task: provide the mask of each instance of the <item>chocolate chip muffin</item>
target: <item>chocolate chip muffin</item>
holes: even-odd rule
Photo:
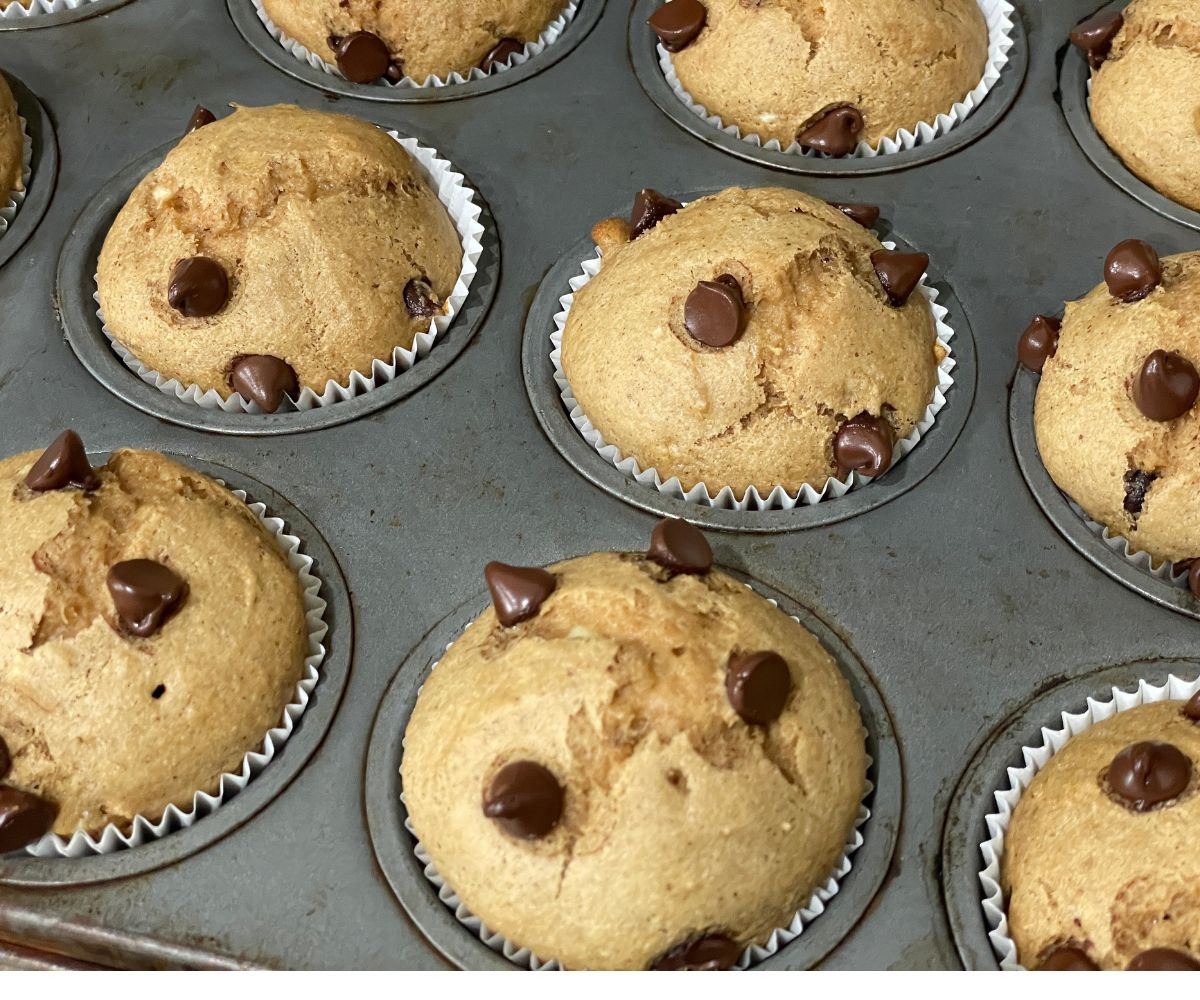
[[[1196,457],[1200,452],[1200,407],[1195,406],[1200,385],[1200,252],[1162,258],[1144,241],[1128,240],[1118,245],[1107,257],[1104,282],[1079,301],[1068,303],[1060,329],[1055,321],[1043,316],[1022,339],[1022,361],[1030,368],[1043,367],[1035,406],[1035,430],[1042,461],[1055,483],[1093,519],[1155,558],[1181,562],[1200,556],[1200,486]]]
[[[4,76],[0,73],[0,206],[7,202],[9,193],[23,190],[24,186],[22,177],[23,169],[24,137],[14,97]]]
[[[407,76],[421,83],[431,76],[445,78],[455,71],[465,76],[478,66],[486,72],[524,50],[565,8],[568,0],[447,0],[433,5],[420,0],[263,0],[263,7],[280,30],[330,64],[335,64],[352,82],[367,83],[383,78],[395,82]]]
[[[1200,211],[1200,124],[1196,110],[1200,105],[1200,8],[1190,0],[1134,0],[1121,12],[1102,14],[1084,21],[1072,34],[1072,40],[1087,53],[1093,66],[1090,104],[1092,120],[1103,139],[1133,173],[1167,197],[1190,208]]]
[[[881,475],[892,463],[894,443],[910,434],[932,400],[941,355],[930,305],[917,288],[929,257],[885,250],[869,230],[832,206],[791,189],[729,189],[686,206],[648,190],[638,195],[631,223],[608,219],[593,231],[604,253],[601,272],[577,292],[562,335],[561,365],[576,401],[606,441],[667,479],[676,475],[687,489],[702,481],[712,493],[728,485],[740,496],[752,484],[764,498],[778,484],[794,494],[806,482],[819,490],[830,476]]]
[[[1146,704],[1119,713],[1072,738],[1038,773],[1017,804],[1005,839],[1002,882],[1008,901],[1008,924],[1023,966],[1057,970],[1116,969],[1200,969],[1200,860],[1185,848],[1200,817],[1196,764],[1200,759],[1200,695],[1189,702],[1167,701]]]
[[[669,52],[680,83],[709,113],[767,141],[775,138],[785,148],[797,142],[803,147],[836,156],[851,154],[861,140],[873,146],[882,138],[945,114],[980,83],[987,65],[988,27],[975,0],[770,0],[750,3],[740,0],[672,0],[650,17],[650,25]]]
[[[227,398],[234,391],[268,411],[305,388],[321,394],[330,380],[345,385],[353,370],[370,375],[373,359],[391,360],[395,347],[410,348],[417,333],[428,329],[454,287],[461,268],[462,246],[448,213],[408,153],[382,130],[356,118],[283,106],[237,109],[225,118],[195,127],[135,189],[110,228],[99,258],[98,283],[100,302],[108,328],[143,364],[184,385],[194,384]]]
[[[574,969],[729,967],[749,944],[764,942],[775,927],[787,926],[841,857],[865,792],[864,734],[855,700],[831,657],[809,632],[742,584],[711,567],[712,553],[702,535],[681,521],[659,523],[647,554],[602,552],[540,570],[490,563],[485,573],[494,604],[468,627],[426,679],[407,728],[402,772],[405,800],[414,830],[440,874],[474,914],[513,943]]]
[[[308,644],[300,583],[279,546],[245,504],[211,479],[152,451],[115,451],[104,468],[92,469],[78,437],[67,431],[45,453],[31,452],[0,461],[0,594],[0,852],[16,849],[51,830],[66,837],[80,829],[95,834],[111,822],[126,831],[138,813],[156,821],[169,803],[189,810],[196,791],[215,792],[222,772],[240,770],[243,754],[259,748],[268,730],[279,724],[301,676]]]

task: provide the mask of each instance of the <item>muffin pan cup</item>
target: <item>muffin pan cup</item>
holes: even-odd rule
[[[40,222],[51,200],[57,179],[58,165],[58,148],[52,124],[44,107],[34,94],[17,78],[6,72],[5,78],[13,94],[24,130],[26,143],[23,153],[25,166],[25,191],[18,195],[0,194],[0,207],[12,206],[12,211],[0,216],[4,223],[0,230],[0,266],[4,265],[21,247]]]
[[[70,23],[111,11],[128,4],[132,0],[34,0],[30,8],[25,8],[15,0],[0,0],[0,31],[47,27]]]

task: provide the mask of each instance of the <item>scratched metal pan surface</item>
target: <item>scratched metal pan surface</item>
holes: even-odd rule
[[[1056,683],[1070,699],[1097,686],[1106,667],[1195,655],[1196,619],[1152,601],[1064,538],[1022,475],[1008,427],[1016,338],[1034,312],[1052,312],[1098,283],[1104,254],[1124,237],[1149,239],[1164,255],[1197,248],[1197,234],[1117,187],[1076,142],[1057,95],[1067,34],[1100,0],[1018,0],[1025,59],[1002,93],[1012,105],[958,148],[864,176],[800,175],[711,146],[666,114],[639,81],[630,50],[641,2],[582,0],[589,27],[567,52],[502,87],[445,101],[394,103],[331,92],[281,69],[247,41],[224,0],[100,2],[93,16],[0,34],[0,66],[48,111],[46,141],[57,138],[58,176],[45,212],[0,270],[0,452],[39,448],[67,424],[81,430],[90,451],[149,446],[255,481],[300,514],[345,580],[346,690],[299,761],[233,819],[196,838],[195,850],[160,850],[162,864],[114,863],[108,878],[74,885],[63,863],[48,877],[0,881],[0,940],[71,961],[128,967],[497,968],[506,964],[428,904],[398,848],[387,763],[395,758],[407,693],[442,633],[479,605],[486,560],[539,565],[589,550],[642,548],[661,506],[542,429],[564,430],[552,394],[529,391],[522,356],[523,332],[544,276],[562,276],[596,219],[627,211],[636,188],[686,193],[733,185],[786,185],[832,200],[874,202],[903,241],[927,252],[973,339],[975,384],[950,406],[962,428],[917,480],[872,501],[868,484],[850,516],[801,516],[782,530],[756,531],[752,513],[710,534],[718,561],[759,583],[824,631],[869,697],[870,729],[893,748],[878,770],[888,823],[866,827],[868,866],[799,940],[771,959],[770,968],[939,968],[989,964],[969,888],[983,829],[975,799],[954,810],[962,791],[1000,779],[1013,717]],[[105,386],[77,359],[60,326],[55,270],[73,224],[124,169],[177,136],[197,102],[218,110],[228,103],[290,102],[359,116],[433,144],[477,185],[493,214],[499,249],[494,301],[458,353],[408,395],[307,433],[247,436],[155,418]],[[948,919],[942,882],[960,887]],[[391,832],[371,840],[377,819]]]

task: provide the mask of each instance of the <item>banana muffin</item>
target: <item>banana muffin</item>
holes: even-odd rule
[[[423,83],[430,75],[445,78],[454,71],[466,76],[474,67],[489,72],[494,65],[502,65],[536,39],[567,5],[567,0],[445,0],[433,5],[421,0],[263,0],[263,7],[281,31],[340,70],[351,81],[365,84],[382,78],[395,82],[406,76]]]
[[[989,42],[987,24],[975,0],[759,0],[671,0],[651,16],[649,24],[671,56],[680,84],[707,112],[762,138],[838,156],[852,153],[860,141],[874,147],[882,138],[945,114],[980,83],[986,67]]]
[[[127,832],[136,814],[155,821],[170,803],[189,810],[196,791],[216,792],[221,773],[239,770],[244,753],[260,748],[267,731],[278,725],[302,675],[307,646],[307,627],[299,580],[279,546],[246,505],[213,480],[152,451],[119,450],[101,468],[91,469],[78,435],[66,431],[44,452],[28,452],[0,462],[0,594],[0,853],[18,848],[51,830],[66,837],[79,830],[97,833],[110,822]]]
[[[0,206],[9,201],[9,193],[23,191],[24,187],[22,176],[23,170],[24,137],[14,97],[4,76],[0,72]]]
[[[659,522],[647,553],[597,553],[536,570],[491,563],[484,572],[493,601],[444,655],[423,685],[406,732],[401,779],[411,824],[437,870],[470,911],[510,941],[572,969],[723,968],[791,920],[840,860],[864,796],[867,762],[858,705],[832,658],[808,631],[741,583],[712,568],[712,553],[702,534],[682,521]]]
[[[1075,736],[1040,770],[1018,802],[1005,838],[1001,884],[1008,900],[1009,927],[1024,967],[1059,971],[1106,970],[1200,970],[1200,861],[1186,847],[1200,817],[1196,765],[1200,760],[1200,699],[1150,703],[1118,713]]]
[[[194,384],[227,398],[234,391],[268,411],[306,387],[321,395],[330,380],[345,385],[352,371],[370,374],[374,359],[391,360],[395,347],[410,348],[417,333],[428,329],[453,289],[461,269],[462,247],[450,216],[410,155],[380,128],[355,118],[283,105],[264,108],[238,108],[228,116],[193,129],[134,190],[108,232],[99,259],[98,290],[105,321],[117,340],[145,365],[185,385]]]
[[[870,231],[837,208],[792,189],[729,189],[686,206],[649,190],[637,195],[632,221],[606,220],[592,231],[604,254],[600,272],[576,293],[561,339],[561,366],[576,401],[605,440],[666,479],[677,475],[686,490],[703,481],[713,493],[727,485],[740,496],[752,484],[764,498],[778,484],[794,494],[805,482],[819,488],[832,476],[882,474],[891,464],[895,442],[910,434],[932,400],[941,355],[930,304],[917,289],[929,257],[885,250]]]

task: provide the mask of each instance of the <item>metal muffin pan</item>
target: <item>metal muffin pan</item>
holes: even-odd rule
[[[191,829],[215,833],[229,810],[254,811],[194,852],[136,876],[62,888],[0,884],[0,939],[64,957],[43,960],[141,967],[446,968],[475,962],[465,930],[453,962],[442,953],[447,940],[409,918],[376,855],[370,816],[381,802],[371,732],[392,680],[408,686],[433,657],[412,651],[450,615],[456,623],[478,609],[486,560],[538,565],[590,550],[641,547],[656,517],[579,476],[541,429],[523,380],[521,335],[539,285],[600,220],[647,186],[670,192],[785,183],[829,200],[874,202],[932,261],[975,339],[975,400],[956,444],[917,487],[844,521],[779,533],[713,532],[717,558],[834,625],[885,700],[900,761],[876,791],[903,800],[895,848],[878,892],[846,886],[778,962],[838,969],[958,967],[961,963],[941,889],[969,871],[941,855],[942,827],[979,740],[1052,680],[1089,682],[1095,664],[1195,656],[1196,622],[1119,585],[1071,546],[1041,512],[1015,461],[1007,414],[1017,338],[1034,312],[1048,312],[1097,284],[1103,257],[1118,240],[1139,235],[1165,254],[1197,248],[1197,234],[1119,192],[1081,153],[1056,99],[1059,53],[1070,29],[1098,0],[1017,0],[1028,41],[1028,73],[1011,108],[972,143],[908,169],[867,176],[796,175],[728,154],[676,126],[645,93],[627,60],[631,5],[608,2],[591,32],[560,60],[509,87],[468,99],[418,104],[367,102],[310,87],[268,65],[245,41],[223,4],[137,2],[51,30],[0,34],[0,64],[40,96],[53,120],[62,157],[57,188],[43,220],[0,272],[0,455],[43,446],[66,424],[79,429],[91,450],[145,446],[248,473],[303,512],[341,567],[355,627],[345,696],[306,764],[256,811],[248,798],[296,748],[295,742],[238,797]],[[433,144],[471,178],[488,199],[505,252],[492,308],[452,366],[395,404],[310,433],[248,437],[183,426],[124,402],[79,362],[58,326],[55,263],[77,220],[121,168],[178,133],[196,103],[216,108],[232,100],[254,105],[286,101],[353,114]],[[91,270],[63,278],[64,301],[91,302]],[[936,428],[894,473],[935,445]],[[970,829],[957,836],[972,854],[982,835]],[[855,495],[878,497],[890,475]],[[879,874],[858,855],[855,872]]]
[[[58,168],[58,149],[53,127],[45,108],[38,99],[21,81],[10,74],[4,73],[5,78],[16,100],[19,115],[25,119],[27,132],[32,146],[31,171],[24,201],[19,205],[12,221],[0,237],[0,267],[15,254],[41,221],[52,198],[56,183]]]
[[[10,18],[0,18],[0,31],[31,29],[62,25],[108,13],[133,1],[131,0],[88,0],[74,9],[63,10],[52,14],[40,14]],[[4,7],[10,0],[0,0],[0,8]]]

